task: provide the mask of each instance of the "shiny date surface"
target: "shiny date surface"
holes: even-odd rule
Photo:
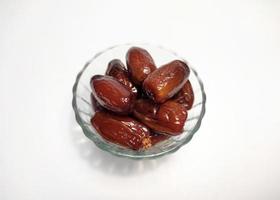
[[[117,59],[113,59],[113,60],[109,62],[107,69],[105,74],[109,76],[111,76],[124,85],[130,90],[135,97],[136,99],[137,95],[137,90],[136,88],[131,81],[130,81],[128,72],[125,67],[121,60]]]
[[[152,144],[150,137],[150,131],[146,126],[141,123],[130,117],[123,116],[119,116],[114,114],[102,111],[100,111],[95,113],[91,120],[92,125],[101,136],[105,139],[109,141],[134,150],[148,149]]]
[[[100,105],[111,111],[119,113],[128,113],[131,111],[134,99],[133,94],[122,84],[113,78],[109,76],[96,75],[92,77],[91,82],[92,93],[95,98]]]
[[[162,103],[164,102],[173,96],[181,89],[188,79],[189,74],[190,72],[189,68],[186,63],[183,62],[179,60],[175,60],[162,66],[156,70],[151,73],[144,81],[143,83],[143,87],[148,96],[152,99],[157,103]]]
[[[164,133],[170,135],[178,135],[182,133],[185,122],[187,118],[187,112],[186,108],[182,105],[173,101],[168,101],[164,103],[159,105],[154,103],[150,100],[138,99],[135,105],[133,113],[136,118],[154,131],[160,133]]]
[[[137,47],[131,47],[128,51],[126,55],[126,61],[129,73],[133,82],[137,85],[141,85],[141,84],[151,72],[153,72],[156,68],[155,64],[151,55],[144,49]]]
[[[194,101],[194,94],[190,81],[188,80],[184,85],[180,91],[175,95],[173,99],[174,101],[183,105],[184,105],[187,110],[190,110],[192,108]]]

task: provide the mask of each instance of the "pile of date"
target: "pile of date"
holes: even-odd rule
[[[188,110],[192,107],[194,100],[194,94],[189,78],[190,70],[186,63],[180,60],[174,60],[157,68],[153,59],[147,50],[139,47],[131,47],[126,54],[126,67],[119,59],[115,59],[109,62],[105,75],[95,75],[91,78],[90,83],[92,90],[92,104],[95,111],[94,115],[91,119],[91,123],[100,136],[108,141],[136,151],[142,151],[147,149],[156,144],[173,136],[179,135],[183,132],[183,128],[188,116]]]

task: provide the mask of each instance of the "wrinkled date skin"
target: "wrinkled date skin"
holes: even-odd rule
[[[187,112],[186,108],[182,105],[171,100],[164,103],[160,105],[154,104],[151,100],[139,99],[135,104],[133,113],[136,118],[153,130],[158,133],[164,133],[170,135],[178,135],[182,133],[185,122],[187,118]]]
[[[188,80],[184,85],[180,91],[175,95],[173,99],[174,101],[183,105],[184,105],[187,110],[190,110],[192,108],[194,100],[194,94],[190,81]]]
[[[109,110],[117,113],[126,114],[130,112],[133,104],[134,98],[132,93],[122,84],[113,78],[109,76],[96,75],[92,77],[91,82],[92,94],[99,104]]]
[[[157,119],[163,124],[170,129],[170,133],[174,135],[182,133],[185,122],[187,118],[187,110],[182,105],[177,103],[173,101],[168,101],[161,105],[157,113]]]
[[[111,76],[124,85],[131,91],[135,98],[137,97],[137,90],[135,86],[132,83],[129,78],[129,76],[128,72],[125,67],[123,63],[119,59],[115,59],[110,62],[109,63],[106,71],[106,75]]]
[[[141,85],[141,84],[146,78],[149,74],[155,70],[156,70],[156,67],[152,57],[151,56],[146,50],[138,47],[131,47],[128,51],[126,55],[126,61],[129,73],[133,82],[137,85]]]
[[[92,125],[101,136],[105,139],[111,142],[134,150],[147,149],[151,146],[150,132],[148,128],[141,123],[137,121],[132,118],[124,116],[120,116],[102,111],[100,111],[95,113],[95,114],[91,120]]]
[[[157,103],[162,103],[164,102],[173,96],[181,89],[188,79],[189,73],[190,75],[190,70],[186,63],[183,62],[179,60],[175,60],[162,66],[156,70],[151,73],[144,81],[143,83],[143,87],[148,96],[152,99]]]

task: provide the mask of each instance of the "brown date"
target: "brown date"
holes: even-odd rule
[[[182,105],[177,103],[173,101],[168,101],[163,104],[160,107],[157,113],[157,118],[164,126],[169,127],[170,131],[173,134],[178,134],[182,133],[185,122],[187,118],[187,111]]]
[[[136,99],[137,95],[137,90],[136,88],[129,79],[129,76],[127,71],[124,65],[121,61],[122,60],[117,59],[113,59],[113,60],[109,62],[106,72],[106,75],[114,77],[115,79],[127,87],[132,93],[135,97]]]
[[[133,82],[137,85],[141,85],[141,84],[151,72],[153,72],[156,68],[155,64],[152,57],[151,56],[145,49],[137,47],[131,47],[128,51],[126,55],[126,61],[129,73]]]
[[[145,149],[149,148],[151,145],[150,132],[148,128],[141,123],[137,121],[132,118],[124,116],[119,116],[111,113],[100,111],[95,113],[91,120],[92,125],[101,136],[105,139],[109,141],[134,150]]]
[[[130,112],[133,104],[134,98],[132,93],[122,84],[113,78],[109,76],[96,75],[91,78],[91,83],[92,93],[95,98],[99,104],[107,109],[112,111],[115,112],[125,114]]]
[[[187,112],[186,108],[182,105],[171,100],[159,105],[156,104],[151,101],[152,100],[138,99],[135,104],[133,113],[136,118],[153,130],[158,133],[164,133],[170,135],[178,135],[183,132],[183,128],[187,117]]]
[[[184,105],[187,110],[190,110],[192,107],[194,100],[194,94],[190,81],[188,80],[184,85],[180,91],[175,95],[173,99],[174,101],[183,105]]]
[[[175,60],[162,66],[156,70],[151,73],[144,81],[143,83],[143,87],[148,96],[153,99],[156,103],[162,103],[164,102],[173,96],[181,89],[188,79],[189,74],[190,70],[186,63],[183,62],[179,60]]]
[[[155,104],[154,102],[149,99],[139,99],[135,102],[134,109],[135,113],[134,114],[138,113],[144,116],[146,117],[144,118],[156,119],[156,116],[160,106],[159,104]]]

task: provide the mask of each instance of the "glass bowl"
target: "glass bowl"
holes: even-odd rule
[[[90,61],[86,63],[84,67],[77,76],[76,81],[73,87],[73,99],[72,103],[77,122],[81,127],[85,135],[91,140],[100,148],[115,155],[137,159],[146,158],[153,158],[165,155],[174,152],[190,141],[195,133],[199,128],[205,112],[205,106],[206,96],[204,91],[203,84],[196,71],[191,67],[187,61],[179,57],[177,54],[160,46],[156,46],[147,44],[125,44],[123,45],[119,45],[108,48],[96,54]],[[157,66],[160,66],[175,59],[183,60],[188,63],[191,69],[189,79],[193,88],[195,98],[193,106],[188,112],[188,118],[185,124],[183,133],[177,136],[173,136],[166,140],[159,143],[147,150],[139,151],[134,151],[107,141],[102,138],[91,125],[90,120],[94,113],[91,103],[91,93],[90,80],[93,75],[105,73],[108,63],[113,59],[119,59],[125,64],[125,56],[128,49],[133,46],[137,46],[146,49],[152,56]]]

